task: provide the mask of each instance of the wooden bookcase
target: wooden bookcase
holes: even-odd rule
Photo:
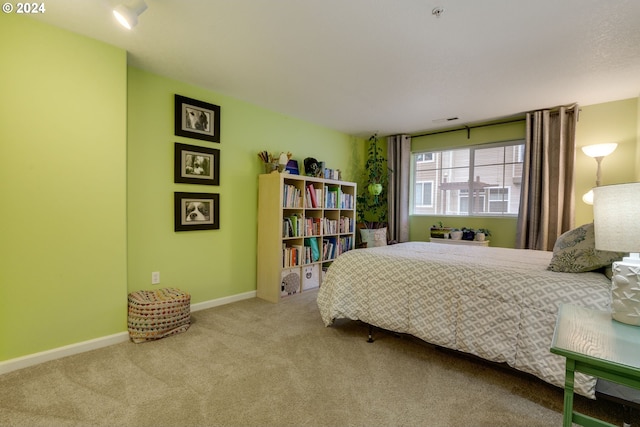
[[[273,302],[278,302],[287,297],[320,287],[324,268],[338,255],[355,247],[356,198],[357,192],[357,183],[273,172],[259,176],[258,233],[257,247],[257,297]]]

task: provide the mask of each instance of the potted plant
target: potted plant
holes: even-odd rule
[[[480,241],[484,241],[485,239],[486,238],[491,236],[491,233],[489,229],[483,228],[481,228],[477,230],[475,236],[475,240]]]
[[[466,240],[470,241],[474,240],[475,236],[475,230],[464,227],[462,230],[462,240]]]
[[[430,237],[433,238],[445,239],[449,238],[449,235],[452,229],[451,227],[445,227],[443,223],[439,221],[437,225],[432,225],[430,228]]]
[[[365,167],[368,172],[368,184],[367,189],[372,196],[377,197],[383,192],[383,186],[386,182],[386,169],[384,164],[386,160],[383,158],[382,149],[378,144],[377,134],[373,134],[369,139],[368,156]]]
[[[452,240],[461,240],[463,234],[461,230],[457,228],[453,228],[450,233],[450,236]]]
[[[377,134],[373,134],[368,140],[367,156],[361,181],[363,185],[358,185],[359,193],[357,197],[358,213],[358,222],[363,224],[365,228],[375,228],[375,226],[386,222],[388,211],[386,191],[384,190],[388,180],[388,172],[386,166],[386,159],[383,155],[383,150],[380,146]]]

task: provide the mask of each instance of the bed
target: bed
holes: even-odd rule
[[[518,370],[532,374],[560,388],[564,385],[565,359],[549,352],[559,305],[569,303],[608,311],[610,304],[610,280],[601,272],[570,273],[548,270],[552,262],[575,263],[575,237],[571,245],[568,238],[558,240],[573,251],[555,252],[414,242],[349,251],[339,256],[329,268],[318,293],[317,302],[323,322],[327,327],[337,319],[358,320],[383,329],[412,335],[432,344],[467,353],[492,361],[506,364]],[[594,399],[596,380],[592,377],[576,373],[575,392]]]

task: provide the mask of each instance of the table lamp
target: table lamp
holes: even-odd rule
[[[612,318],[623,323],[640,326],[640,182],[603,186],[594,188],[594,218],[595,246],[597,250],[603,250],[630,253],[628,257],[624,257],[621,261],[613,263],[612,292]]]

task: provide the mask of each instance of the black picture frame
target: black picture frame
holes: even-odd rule
[[[220,107],[216,105],[175,94],[175,135],[181,136],[220,143]]]
[[[181,183],[211,185],[219,185],[220,181],[220,150],[211,148],[178,143],[176,141],[174,152],[174,183]]]
[[[174,207],[175,231],[214,230],[220,228],[219,213],[219,194],[215,193],[174,192]]]

